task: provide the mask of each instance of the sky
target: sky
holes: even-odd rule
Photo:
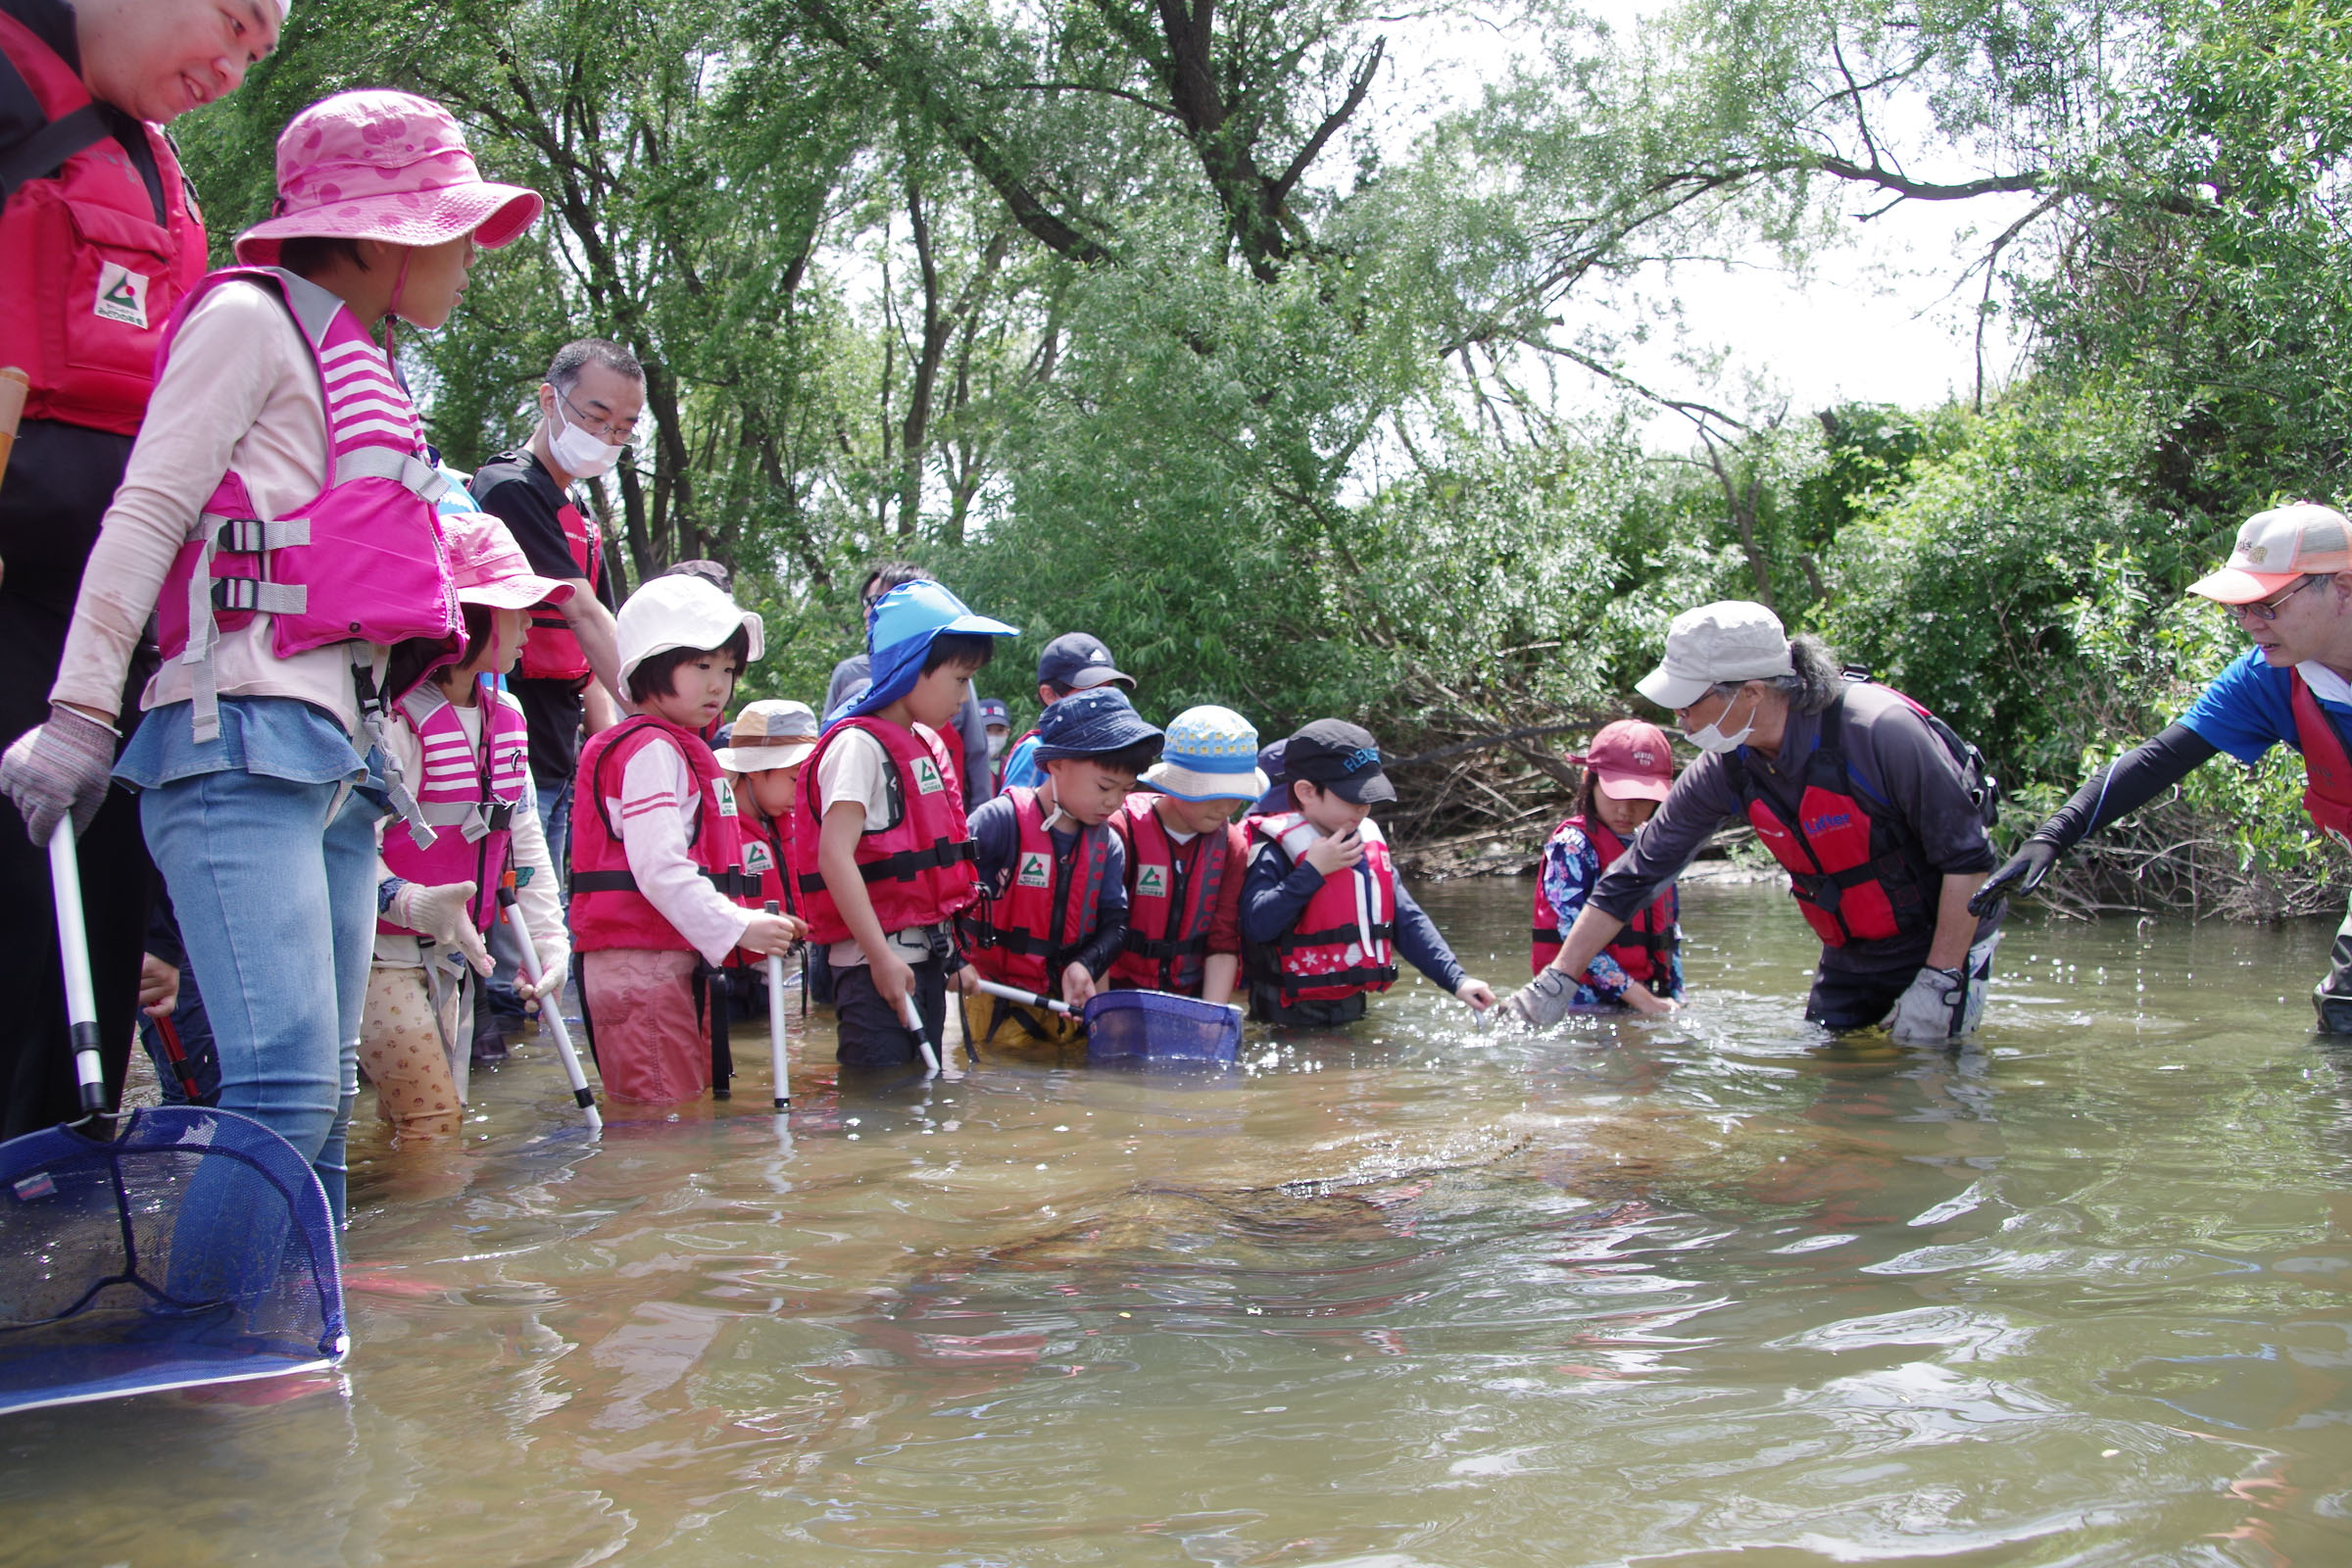
[[[2030,196],[1954,203],[1904,202],[1866,223],[1849,219],[1840,226],[1846,242],[1816,255],[1805,276],[1788,274],[1771,255],[1759,251],[1736,268],[1691,264],[1654,274],[1637,293],[1681,301],[1682,335],[1657,335],[1630,352],[1623,368],[1646,385],[1705,399],[1711,386],[1726,394],[1752,376],[1801,414],[1854,400],[1925,407],[1974,393],[1976,370],[1973,324],[1984,278],[1962,276],[1984,241],[2026,210]],[[1476,103],[1486,83],[1500,80],[1533,39],[1497,27],[1415,19],[1392,26],[1392,57],[1400,61],[1398,87],[1428,115]],[[1996,322],[1984,341],[1987,389],[2000,385],[2017,368],[2018,345]],[[1660,0],[1587,0],[1587,8],[1619,29],[1637,29]],[[1728,353],[1718,379],[1704,381],[1677,358],[1720,348]],[[1414,116],[1391,123],[1382,138],[1409,139]],[[1678,441],[1687,433],[1677,421],[1659,421],[1652,435]]]

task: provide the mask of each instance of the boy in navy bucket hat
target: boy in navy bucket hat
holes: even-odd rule
[[[1378,744],[1367,730],[1335,718],[1312,722],[1284,741],[1281,764],[1288,808],[1246,819],[1251,856],[1244,884],[1241,917],[1252,1019],[1282,1025],[1334,1028],[1364,1016],[1367,997],[1394,984],[1400,955],[1437,984],[1482,1012],[1495,1004],[1494,993],[1481,980],[1468,976],[1429,917],[1400,883],[1370,808],[1397,798],[1382,767]]]
[[[1150,769],[1109,823],[1125,851],[1129,916],[1125,942],[1110,975],[1114,986],[1170,992],[1229,1004],[1237,987],[1242,949],[1238,911],[1248,842],[1232,818],[1269,787],[1257,763],[1257,731],[1242,715],[1226,708],[1201,705],[1177,715],[1168,728],[1161,761]]]
[[[1108,684],[1070,695],[1049,708],[1040,722],[1037,751],[1046,781],[1035,788],[1014,784],[972,815],[982,898],[963,925],[967,953],[981,976],[1082,1007],[1123,949],[1128,909],[1123,846],[1105,824],[1135,787],[1137,775],[1160,754],[1162,733],[1138,716],[1123,692]],[[984,1009],[989,1023],[975,1037],[988,1047],[1036,1043],[1058,1047],[1082,1035],[1074,1019],[993,997]]]
[[[1014,627],[975,614],[936,581],[909,581],[880,596],[869,614],[870,685],[841,703],[803,771],[795,838],[798,846],[814,848],[815,870],[800,876],[811,942],[823,943],[834,979],[839,1062],[846,1066],[904,1067],[918,1060],[919,1039],[903,1021],[910,998],[929,1038],[938,1039],[945,1023],[945,987],[968,982],[968,968],[955,951],[951,924],[974,897],[970,838],[955,765],[939,731],[953,721],[967,699],[971,680],[993,656],[995,639],[1016,634]]]

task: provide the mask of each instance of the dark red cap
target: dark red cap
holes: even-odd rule
[[[1674,777],[1673,760],[1667,737],[1658,727],[1639,720],[1627,719],[1609,723],[1595,734],[1587,753],[1571,755],[1570,760],[1593,770],[1600,792],[1616,800],[1640,799],[1662,803],[1667,797]]]

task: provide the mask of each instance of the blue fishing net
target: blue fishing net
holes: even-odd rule
[[[271,1376],[331,1365],[348,1349],[333,1224],[325,1197],[308,1163],[276,1134],[242,1115],[199,1107],[168,1106],[131,1113],[111,1143],[61,1127],[0,1143],[0,1413],[165,1389]]]
[[[1233,1062],[1238,1053],[1242,1019],[1240,1008],[1151,989],[1101,992],[1086,1004],[1084,1017],[1091,1061],[1140,1061]]]

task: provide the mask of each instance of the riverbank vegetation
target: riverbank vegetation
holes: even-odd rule
[[[1042,8],[996,0],[305,1],[247,89],[188,120],[183,140],[219,242],[267,211],[273,131],[303,102],[348,84],[402,84],[450,103],[492,172],[549,195],[540,230],[479,270],[455,326],[402,341],[442,449],[463,467],[527,433],[529,393],[555,345],[587,330],[614,336],[648,365],[650,434],[600,499],[630,579],[698,555],[730,563],[772,633],[758,690],[809,696],[859,631],[854,592],[865,561],[908,555],[1027,633],[987,687],[1020,702],[1038,645],[1072,626],[1102,636],[1159,715],[1200,700],[1230,702],[1272,732],[1321,712],[1363,717],[1398,759],[1399,826],[1422,840],[1533,833],[1563,797],[1560,733],[1627,709],[1672,611],[1715,596],[1758,597],[1949,717],[1992,754],[2022,822],[2070,792],[2089,764],[2164,722],[2241,644],[2217,617],[2179,601],[2249,512],[2279,498],[2337,499],[2352,438],[2352,258],[2344,208],[2352,58],[2336,17],[2297,3],[1689,0],[1603,24],[1554,0],[1494,7],[1448,0],[1405,18],[1355,0],[1084,0]],[[1714,261],[1800,268],[1890,207],[1932,201],[1983,214],[1948,281],[1982,316],[1976,383],[1942,408],[1806,407],[1719,371],[1695,343],[1670,382],[1630,370],[1642,341],[1671,328],[1676,278]],[[2291,758],[2249,772],[2217,762],[2055,885],[2062,904],[2275,914],[2322,906],[2330,859],[2304,836]],[[1423,67],[1441,39],[1483,28],[1519,46],[1515,64],[1444,87]]]

